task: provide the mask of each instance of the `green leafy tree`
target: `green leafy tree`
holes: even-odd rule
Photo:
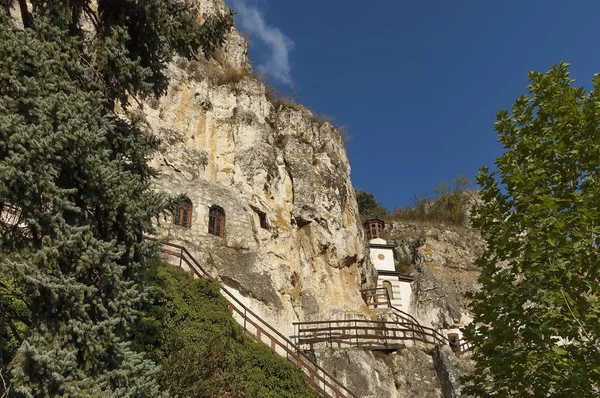
[[[114,113],[118,102],[125,109],[130,98],[162,94],[168,85],[164,70],[173,53],[190,55],[199,45],[207,56],[222,41],[231,22],[231,15],[214,18],[201,25],[186,4],[173,0],[33,1],[32,13],[24,7],[25,1],[19,1],[25,30],[16,29],[5,8],[0,8],[0,208],[12,207],[17,221],[0,218],[0,287],[2,375],[10,368],[10,388],[27,396],[157,396],[154,364],[132,349],[126,340],[144,292],[137,275],[155,259],[156,249],[142,237],[153,229],[153,219],[165,210],[167,199],[149,189],[154,172],[146,162],[157,147],[157,141]],[[17,353],[7,362],[17,341]]]
[[[484,167],[478,177],[483,203],[477,210],[473,222],[489,245],[477,263],[482,267],[481,290],[472,295],[473,325],[467,329],[467,339],[473,342],[476,369],[469,381],[468,393],[477,396],[528,397],[598,397],[600,393],[600,264],[599,258],[600,208],[600,75],[593,78],[593,90],[588,94],[569,77],[568,64],[560,63],[546,73],[530,72],[529,94],[517,99],[510,112],[499,111],[495,128],[506,152],[496,160],[497,171],[491,172]]]
[[[27,324],[29,321],[30,313],[23,298],[23,293],[17,285],[11,280],[0,274],[0,397],[4,397],[6,387],[6,383],[9,378],[4,372],[24,338],[27,330]]]

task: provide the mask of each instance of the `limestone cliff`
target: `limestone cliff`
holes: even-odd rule
[[[466,307],[465,293],[477,289],[478,268],[474,264],[475,259],[482,253],[485,244],[476,230],[463,226],[446,225],[440,222],[390,221],[385,230],[386,242],[395,246],[396,269],[414,277],[411,305],[406,310],[418,320],[421,325],[432,327],[446,336],[450,334],[462,335],[460,328],[471,322],[472,318]],[[316,353],[317,358],[338,377],[362,397],[376,398],[457,398],[462,396],[460,378],[472,371],[473,365],[468,353],[461,356],[456,355],[449,346],[435,347],[419,343],[414,347],[409,340],[405,346],[394,352],[320,349]]]
[[[446,225],[442,223],[404,222],[391,222],[387,231],[390,243],[396,246],[397,269],[416,277],[413,283],[413,296],[409,312],[418,319],[421,324],[438,329],[451,329],[465,326],[473,320],[466,308],[465,294],[476,288],[479,269],[474,264],[475,259],[484,251],[485,244],[477,231],[467,227]]]
[[[293,321],[366,316],[368,311],[359,293],[360,286],[372,272],[365,263],[364,246],[343,138],[339,131],[329,123],[321,121],[303,106],[275,106],[261,81],[250,74],[246,53],[247,44],[234,29],[229,35],[227,43],[214,60],[189,62],[179,59],[169,67],[171,82],[167,95],[158,101],[148,101],[137,114],[153,133],[162,139],[163,147],[152,162],[161,174],[156,182],[157,189],[173,194],[185,193],[193,204],[191,228],[173,225],[169,218],[160,225],[161,236],[185,245],[225,284],[238,293],[243,301],[277,326],[282,333],[291,335]],[[208,234],[209,208],[214,205],[221,207],[226,215],[224,238]],[[222,1],[198,1],[198,8],[207,13],[223,11]]]
[[[337,350],[325,349],[317,351],[317,357],[322,364],[359,396],[364,398],[462,398],[460,378],[472,371],[472,363],[467,359],[457,357],[449,346],[432,348],[412,346],[402,348],[393,352],[353,350]]]

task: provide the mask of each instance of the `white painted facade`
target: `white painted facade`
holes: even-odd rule
[[[386,245],[386,241],[380,238],[376,238],[369,241],[370,249],[370,257],[371,261],[377,270],[390,271],[395,271],[394,258],[394,253],[392,248],[385,248],[374,246],[375,245]]]
[[[384,282],[390,282],[392,286],[392,297],[390,297],[391,305],[406,312],[409,312],[410,304],[412,293],[412,286],[410,281],[403,280],[399,280],[397,276],[389,275],[378,275],[378,288],[386,287],[385,286]]]
[[[412,291],[411,281],[404,278],[396,272],[394,261],[394,251],[393,246],[386,246],[387,242],[381,238],[374,238],[369,241],[370,258],[375,267],[378,272],[378,279],[377,288],[385,288],[384,282],[390,282],[392,289],[391,300],[391,305],[397,308],[407,312],[410,306]]]

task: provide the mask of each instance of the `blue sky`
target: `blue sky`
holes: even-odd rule
[[[571,71],[578,84],[588,86],[594,74],[600,71],[600,25],[597,21],[600,10],[599,1],[519,0],[485,1],[481,0],[432,0],[428,1],[380,0],[361,1],[355,0],[225,0],[237,11],[236,22],[238,29],[246,31],[251,41],[250,56],[256,69],[268,72],[280,89],[295,93],[296,100],[317,112],[333,116],[337,124],[346,126],[351,139],[347,144],[354,186],[372,193],[389,208],[410,205],[414,194],[432,193],[437,182],[452,180],[458,173],[474,177],[482,165],[492,166],[502,147],[497,143],[493,125],[497,111],[503,108],[508,109],[517,97],[526,92],[527,73],[532,70],[548,70],[552,64],[564,60],[571,63]]]

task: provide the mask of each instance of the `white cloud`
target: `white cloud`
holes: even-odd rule
[[[245,0],[231,0],[232,5],[238,16],[238,20],[241,29],[249,32],[251,36],[255,36],[260,40],[269,48],[271,52],[265,63],[257,66],[259,71],[267,73],[275,79],[286,84],[292,84],[291,71],[289,61],[289,52],[294,48],[294,42],[286,36],[279,28],[267,25],[261,12],[254,6],[249,6]]]

